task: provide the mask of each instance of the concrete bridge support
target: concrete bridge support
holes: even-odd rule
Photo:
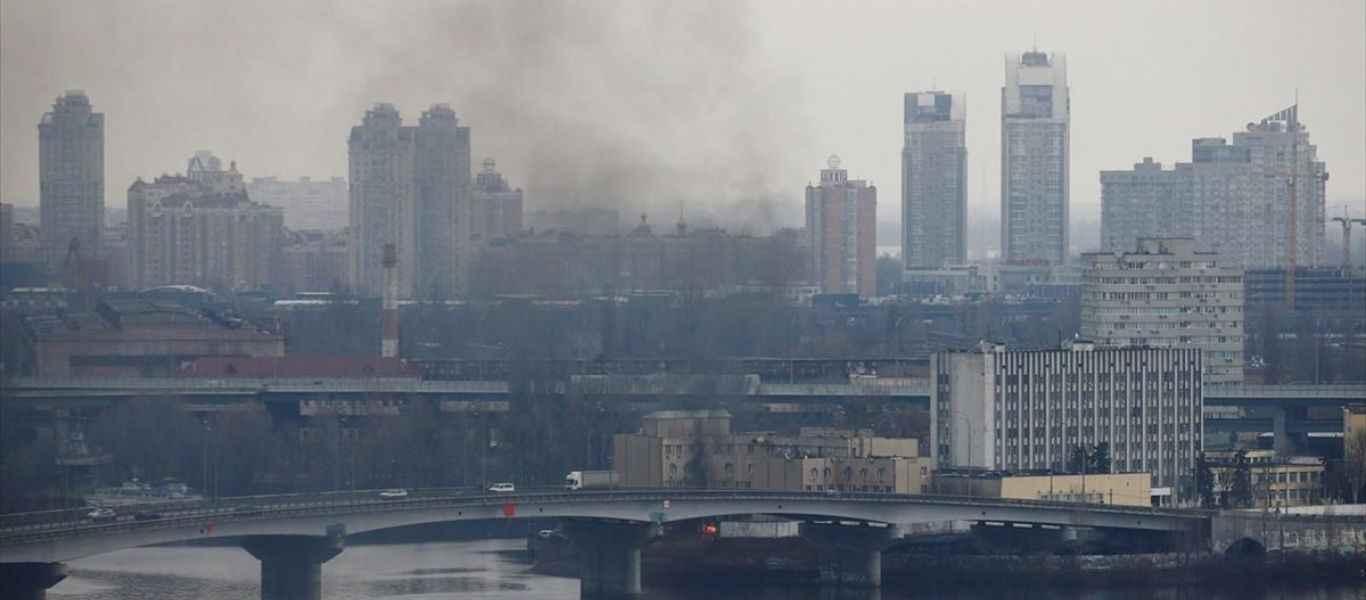
[[[658,534],[658,526],[636,523],[581,521],[564,521],[562,529],[577,547],[580,564],[580,597],[585,599],[592,598],[638,598],[642,595],[641,572],[641,550],[648,540]]]
[[[344,547],[341,538],[329,536],[273,535],[262,535],[243,538],[242,547],[261,562],[261,600],[321,600],[321,565],[340,553]]]
[[[1301,453],[1306,441],[1306,435],[1290,433],[1288,425],[1288,421],[1302,421],[1308,419],[1307,410],[1303,408],[1297,408],[1277,407],[1272,410],[1273,434],[1273,445],[1275,456],[1281,458],[1295,456]]]
[[[867,525],[843,525],[839,523],[802,522],[799,529],[800,535],[812,543],[833,548],[835,552],[835,572],[822,578],[834,579],[834,583],[845,585],[872,587],[881,587],[881,554],[884,547],[902,536],[900,529],[894,526],[879,527]]]
[[[43,600],[46,596],[46,591],[67,577],[67,565],[60,563],[34,562],[17,562],[15,563],[0,563],[0,595],[7,599],[20,600]]]

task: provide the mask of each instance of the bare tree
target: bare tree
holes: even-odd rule
[[[1366,428],[1356,429],[1350,437],[1344,439],[1344,477],[1350,488],[1350,496],[1354,504],[1360,501],[1363,487],[1366,487]]]

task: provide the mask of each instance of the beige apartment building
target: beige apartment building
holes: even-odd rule
[[[819,185],[807,185],[805,193],[806,230],[810,252],[810,278],[822,293],[857,293],[861,299],[876,296],[876,188],[863,180],[849,180],[847,170],[840,168],[840,158],[832,155],[827,162],[828,168],[821,170]]]
[[[1274,450],[1246,450],[1245,454],[1249,465],[1250,490],[1253,508],[1267,508],[1315,505],[1322,501],[1325,466],[1318,457],[1300,457],[1276,458]],[[1237,479],[1236,451],[1206,452],[1206,458],[1215,464],[1211,468],[1214,479],[1214,491],[1216,495],[1233,493]]]
[[[1242,383],[1243,377],[1244,325],[1244,290],[1242,269],[1223,267],[1218,254],[1197,251],[1195,240],[1188,238],[1146,238],[1138,240],[1136,248],[1123,252],[1099,252],[1083,254],[1080,334],[1103,348],[1145,347],[1152,348],[1195,348],[1203,351],[1204,384]]]
[[[724,410],[655,412],[643,418],[640,433],[615,435],[613,465],[625,487],[693,487],[817,491],[901,493],[928,493],[933,469],[931,458],[919,456],[918,441],[911,438],[883,438],[872,435],[872,431],[823,428],[804,428],[796,435],[767,432],[730,432],[730,414]]]

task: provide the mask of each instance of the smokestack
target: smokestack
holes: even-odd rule
[[[398,320],[397,303],[398,287],[396,271],[397,260],[395,246],[387,243],[384,247],[383,263],[386,277],[386,285],[382,303],[381,326],[381,356],[388,358],[398,356]]]

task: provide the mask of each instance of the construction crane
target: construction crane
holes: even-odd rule
[[[1298,92],[1295,104],[1262,120],[1262,124],[1272,121],[1282,121],[1286,123],[1287,131],[1292,134],[1291,168],[1287,171],[1274,171],[1266,173],[1268,177],[1289,175],[1289,201],[1287,225],[1284,285],[1285,289],[1284,303],[1287,311],[1293,311],[1295,307],[1295,290],[1298,243],[1298,212],[1299,166],[1300,125],[1298,121]],[[1312,173],[1308,176],[1314,179],[1327,181],[1328,173]]]
[[[1351,226],[1354,224],[1366,225],[1366,218],[1351,218],[1345,206],[1344,209],[1344,216],[1340,217],[1334,217],[1330,220],[1340,223],[1342,227],[1342,265],[1344,269],[1350,269],[1351,265]]]
[[[94,287],[89,275],[85,262],[82,256],[78,237],[71,238],[62,266],[62,271],[67,280],[79,287],[85,310],[89,311],[93,309],[96,300]]]

